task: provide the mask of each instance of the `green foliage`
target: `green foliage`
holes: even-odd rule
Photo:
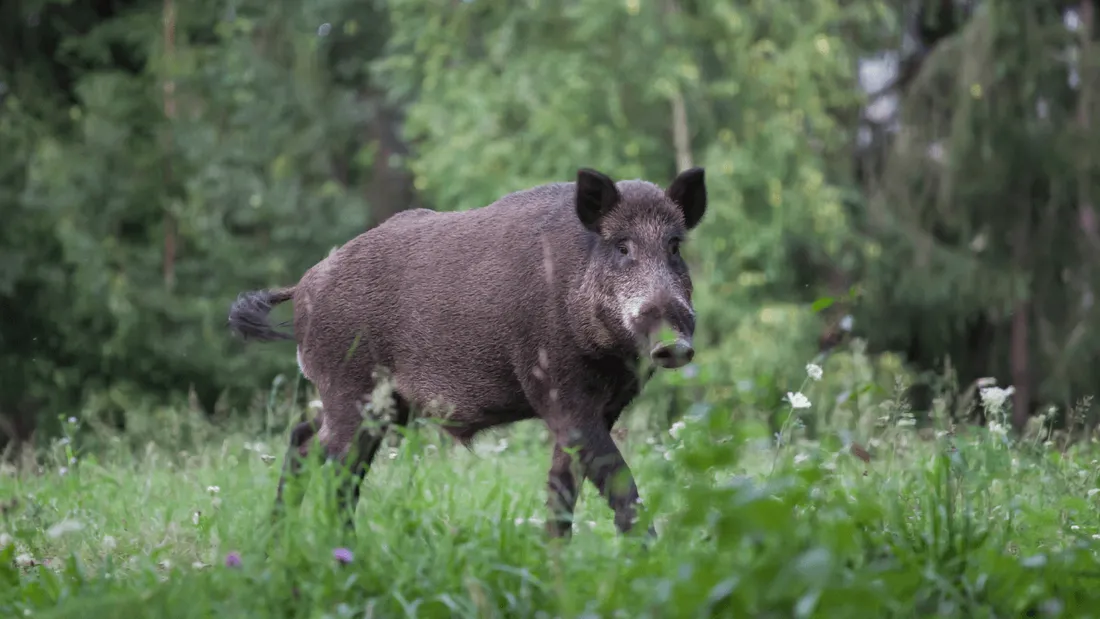
[[[270,538],[269,513],[279,462],[266,456],[282,448],[284,436],[235,434],[185,452],[170,452],[150,444],[142,455],[120,446],[70,460],[69,444],[55,443],[56,460],[38,476],[0,476],[0,495],[22,497],[0,526],[0,608],[5,616],[97,617],[118,615],[295,617],[300,616],[669,616],[909,617],[1094,616],[1098,597],[1088,575],[1094,570],[1100,525],[1091,450],[1062,453],[1007,445],[992,433],[923,441],[908,427],[895,425],[874,433],[882,454],[865,466],[834,440],[808,441],[795,430],[779,453],[769,446],[763,425],[734,421],[728,408],[697,410],[662,439],[630,441],[624,446],[647,505],[640,528],[653,518],[661,534],[646,550],[638,537],[617,537],[605,502],[587,485],[580,500],[573,540],[564,547],[544,540],[542,528],[546,465],[541,428],[520,425],[497,441],[482,441],[471,450],[448,448],[435,440],[435,431],[413,431],[398,449],[382,451],[367,481],[357,535],[346,537],[324,491],[332,470],[314,470],[306,502]],[[333,557],[341,546],[354,554],[347,565]],[[239,568],[225,564],[232,552],[241,558]],[[873,418],[884,405],[876,404],[865,413]],[[188,444],[183,435],[162,441]]]
[[[389,52],[378,65],[395,89],[414,90],[417,98],[408,108],[407,134],[419,146],[413,166],[419,187],[442,209],[479,207],[506,192],[554,179],[570,179],[580,162],[599,167],[619,178],[643,177],[666,183],[676,171],[670,100],[681,93],[688,102],[688,120],[696,162],[707,167],[712,203],[696,244],[700,278],[723,301],[746,290],[790,284],[786,253],[792,245],[812,239],[829,254],[839,253],[846,225],[837,187],[826,176],[828,159],[842,152],[850,137],[835,116],[857,104],[851,73],[855,52],[838,39],[837,30],[862,26],[867,19],[832,2],[813,2],[804,11],[778,15],[760,3],[717,2],[668,15],[655,3],[568,3],[566,11],[550,3],[534,3],[526,10],[459,2],[439,11],[434,3],[407,0],[393,3],[395,26]],[[728,327],[715,316],[708,322],[716,332]]]
[[[979,376],[994,376],[1004,385],[1030,375],[1030,384],[1019,384],[1016,389],[1068,412],[1095,385],[1096,343],[1087,325],[1096,319],[1094,296],[1098,281],[1094,267],[1097,238],[1093,197],[1097,192],[1096,45],[1083,35],[1096,27],[1079,19],[1076,33],[1068,27],[1057,3],[1012,0],[981,2],[974,14],[931,51],[903,98],[898,132],[885,159],[884,172],[868,184],[868,211],[875,228],[877,260],[865,263],[865,302],[860,321],[868,336],[887,345],[920,349],[923,364],[950,355],[965,387]],[[1012,369],[1010,363],[1014,329],[1025,346]]]
[[[5,319],[0,334],[0,408],[9,414],[40,408],[46,413],[70,415],[80,401],[100,403],[106,412],[120,413],[149,398],[162,402],[194,388],[207,408],[223,390],[234,388],[238,404],[278,370],[294,367],[288,358],[242,351],[229,340],[223,326],[228,305],[240,290],[290,283],[326,252],[364,229],[370,211],[363,192],[373,155],[358,137],[371,119],[358,91],[368,84],[342,85],[322,52],[323,38],[299,25],[320,9],[348,12],[349,2],[289,11],[262,3],[237,3],[228,16],[222,3],[179,4],[174,23],[174,48],[164,47],[161,3],[133,3],[83,33],[64,35],[65,53],[86,63],[67,92],[46,86],[63,67],[12,63],[0,79],[21,86],[3,97],[0,142],[14,157],[3,160],[0,303]]]

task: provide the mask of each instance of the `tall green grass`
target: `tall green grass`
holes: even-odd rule
[[[315,470],[302,508],[273,531],[269,516],[284,448],[283,436],[210,433],[190,452],[151,442],[137,449],[121,437],[106,441],[93,453],[73,452],[73,443],[58,442],[42,471],[8,469],[0,478],[4,515],[0,528],[0,617],[631,617],[1100,617],[1100,491],[1099,468],[1087,441],[1063,451],[1036,443],[1014,444],[998,431],[921,431],[896,421],[873,435],[875,458],[864,464],[833,431],[817,442],[802,440],[797,421],[784,424],[778,447],[766,428],[721,407],[697,407],[668,433],[632,433],[622,445],[660,538],[646,544],[643,536],[617,536],[608,506],[588,483],[581,497],[572,541],[562,544],[545,540],[542,525],[549,451],[536,423],[483,437],[472,451],[450,445],[430,429],[414,430],[399,446],[382,449],[363,489],[356,534],[345,532],[324,490],[332,471]],[[336,549],[350,550],[351,561],[336,560]]]

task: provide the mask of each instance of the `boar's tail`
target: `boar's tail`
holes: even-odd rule
[[[276,289],[242,292],[231,306],[227,323],[231,331],[245,340],[268,341],[290,340],[295,338],[292,334],[278,330],[269,323],[268,316],[274,306],[293,298],[294,287]],[[286,326],[286,322],[277,326]]]

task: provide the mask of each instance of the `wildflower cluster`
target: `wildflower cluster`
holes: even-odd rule
[[[1007,437],[1009,426],[1006,405],[1015,391],[1014,387],[1000,388],[993,384],[994,379],[988,378],[979,381],[979,396],[988,420],[988,429],[992,434],[1002,437]]]
[[[787,392],[787,401],[793,409],[805,409],[811,407],[811,400],[800,391],[794,392]],[[818,365],[811,363],[806,365],[806,371],[808,379],[815,381],[820,381],[823,376],[823,369]]]

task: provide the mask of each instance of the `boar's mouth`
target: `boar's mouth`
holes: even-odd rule
[[[659,341],[653,346],[650,352],[650,358],[657,366],[667,369],[674,369],[682,367],[691,362],[694,356],[694,349],[690,338],[680,336],[676,338]]]

